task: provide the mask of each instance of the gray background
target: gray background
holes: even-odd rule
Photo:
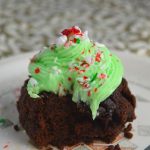
[[[0,0],[0,58],[30,51],[36,50],[40,50],[44,46],[49,45],[55,39],[57,32],[64,28],[69,27],[73,25],[78,25],[84,30],[88,30],[91,38],[107,45],[111,50],[129,51],[133,52],[139,55],[144,55],[150,56],[150,0]]]

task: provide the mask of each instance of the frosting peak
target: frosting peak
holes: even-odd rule
[[[81,101],[86,103],[90,107],[92,114],[93,119],[97,118],[96,117],[98,108],[100,103],[110,96],[119,85],[121,82],[123,74],[123,67],[121,62],[115,55],[110,53],[110,52],[106,46],[92,41],[88,38],[87,31],[82,33],[79,27],[74,26],[74,27],[69,28],[62,31],[54,44],[44,49],[39,53],[33,57],[31,62],[29,65],[29,72],[31,75],[27,88],[29,93],[31,97],[36,98],[40,96],[40,92],[45,91],[49,92],[53,92],[60,96],[64,96],[68,94],[72,94],[72,100],[77,103]]]

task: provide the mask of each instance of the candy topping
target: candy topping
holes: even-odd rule
[[[100,79],[104,79],[108,76],[105,74],[101,73],[99,76]]]
[[[40,68],[36,68],[35,70],[35,74],[41,73],[40,72]]]
[[[82,35],[81,31],[78,27],[74,26],[71,28],[65,29],[61,32],[62,34],[68,36],[66,37],[73,35]]]
[[[97,52],[95,57],[95,61],[100,62],[101,58],[101,53],[99,52]]]

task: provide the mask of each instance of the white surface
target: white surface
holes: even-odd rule
[[[150,116],[149,118],[150,110],[150,95],[149,97],[150,91],[150,61],[148,58],[144,58],[129,54],[130,53],[116,52],[120,57],[123,61],[125,68],[125,76],[128,80],[130,84],[131,91],[137,96],[137,105],[136,112],[137,118],[134,122],[134,137],[130,140],[124,140],[119,143],[121,145],[129,145],[134,149],[137,147],[138,150],[142,150],[147,147],[150,143]],[[18,123],[18,118],[16,109],[15,104],[19,91],[16,89],[20,88],[24,81],[27,77],[27,67],[29,60],[33,55],[33,53],[29,53],[25,55],[20,55],[7,59],[0,61],[0,115],[10,120],[16,124]],[[15,132],[12,126],[4,129],[0,128],[0,149],[3,149],[4,145],[8,143],[8,149],[13,150],[31,150],[36,149],[28,142],[29,140],[24,131]],[[127,142],[127,144],[124,143]]]

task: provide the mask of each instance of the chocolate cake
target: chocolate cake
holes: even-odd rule
[[[135,119],[135,115],[134,111],[135,107],[135,98],[128,89],[127,82],[124,78],[121,84],[115,91],[112,95],[102,102],[98,110],[99,114],[95,120],[92,119],[91,113],[89,108],[86,104],[82,103],[75,104],[71,99],[72,97],[71,95],[60,97],[52,93],[46,92],[41,92],[39,100],[35,100],[29,96],[26,86],[27,80],[21,90],[21,97],[17,103],[17,107],[19,112],[19,118],[21,123],[23,127],[26,131],[29,136],[36,145],[40,147],[42,146],[46,146],[49,144],[56,146],[60,148],[64,147],[66,145],[72,145],[81,142],[89,143],[95,140],[102,140],[108,143],[112,142],[119,133],[123,130],[126,123],[131,122]]]
[[[131,93],[128,87],[127,81],[123,77],[123,71],[121,63],[119,59],[108,51],[103,45],[98,45],[100,50],[92,53],[97,48],[94,43],[88,40],[87,43],[83,43],[84,48],[80,43],[85,42],[85,35],[76,27],[72,27],[61,32],[62,36],[57,40],[55,45],[52,46],[44,51],[33,57],[29,66],[30,77],[25,82],[21,90],[21,95],[17,103],[17,106],[19,114],[19,119],[22,126],[32,141],[37,147],[41,147],[51,145],[55,146],[61,149],[65,146],[70,146],[79,143],[90,143],[96,140],[101,140],[107,143],[111,143],[121,131],[126,131],[125,126],[126,123],[131,122],[135,119],[135,115],[134,111],[136,105],[135,98]],[[72,48],[74,48],[72,53],[68,52],[73,58],[68,61],[76,60],[76,65],[71,65],[66,62],[69,58],[58,50],[63,50],[63,48],[68,51]],[[72,55],[76,49],[81,49],[80,53]],[[87,53],[83,57],[79,55],[86,53],[88,50],[88,60],[86,59]],[[56,53],[58,58],[53,59],[55,54]],[[103,65],[109,61],[106,68]],[[91,54],[93,56],[89,58],[89,53]],[[93,66],[98,68],[91,69]],[[76,35],[74,39],[71,38]],[[69,45],[72,40],[71,45]]]

